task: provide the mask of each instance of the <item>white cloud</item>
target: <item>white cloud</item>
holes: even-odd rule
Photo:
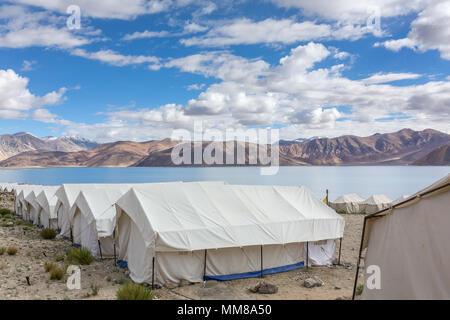
[[[147,14],[152,14],[167,11],[172,3],[170,0],[113,0],[103,1],[81,0],[15,0],[15,2],[39,7],[65,14],[67,9],[71,5],[78,5],[81,9],[82,16],[97,18],[132,19],[140,15]]]
[[[137,39],[156,38],[161,38],[165,37],[170,36],[170,33],[167,31],[151,31],[145,30],[147,31],[139,32],[135,32],[131,34],[128,34],[123,37],[123,40],[133,40]]]
[[[244,44],[275,43],[290,44],[305,41],[325,39],[357,39],[368,33],[373,33],[372,29],[360,26],[334,26],[327,24],[320,24],[310,21],[297,22],[292,19],[286,19],[276,20],[271,18],[261,21],[255,22],[244,18],[224,22],[224,23],[214,27],[205,35],[181,40],[184,45],[189,46],[219,47]]]
[[[5,118],[22,118],[27,117],[27,112],[32,109],[39,108],[46,106],[54,105],[62,101],[66,89],[62,88],[57,91],[51,92],[43,96],[37,96],[31,93],[28,88],[29,79],[19,75],[13,70],[9,69],[7,70],[0,70],[0,117]]]
[[[429,50],[438,50],[442,58],[450,61],[450,2],[446,1],[437,1],[425,8],[411,24],[411,29],[406,38],[386,41],[382,43],[376,43],[375,46],[383,46],[390,50],[397,51],[405,47],[423,52]]]
[[[59,18],[47,12],[32,12],[20,6],[12,6],[6,5],[0,7],[0,20],[2,23],[0,26],[0,47],[15,48],[22,48],[34,46],[54,47],[63,48],[70,48],[84,45],[89,43],[93,40],[80,34],[75,33],[68,30]],[[85,32],[93,32],[88,27]]]
[[[205,84],[192,84],[188,86],[187,89],[188,91],[197,90],[202,90],[205,86]]]
[[[410,73],[381,73],[381,72],[373,75],[367,78],[362,80],[363,83],[370,84],[386,83],[395,81],[417,79],[421,77],[421,75],[420,74]]]
[[[114,51],[110,50],[103,50],[92,52],[87,52],[86,50],[78,48],[71,51],[71,54],[77,56],[93,60],[97,60],[111,65],[118,66],[123,66],[145,64],[149,66],[149,68],[155,69],[159,69],[159,64],[160,62],[159,58],[153,56],[133,55],[123,55]]]
[[[332,1],[326,0],[269,0],[280,7],[301,9],[302,13],[309,16],[320,17],[327,20],[336,21],[347,24],[365,24],[370,17],[379,9],[380,17],[394,17],[418,11],[433,0],[412,0],[406,2],[402,0],[361,0],[357,1],[351,0],[336,0]]]

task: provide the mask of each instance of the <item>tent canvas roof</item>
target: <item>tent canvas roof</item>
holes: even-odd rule
[[[355,193],[351,193],[353,194],[346,194],[342,195],[336,199],[333,203],[357,203],[365,201],[363,200],[365,199]]]
[[[147,246],[154,245],[157,251],[185,251],[257,245],[281,244],[341,238],[344,230],[344,220],[336,212],[314,197],[310,191],[303,187],[247,186],[216,184],[205,185],[201,183],[178,183],[154,186],[134,187],[117,201],[117,206],[128,214],[139,229]]]
[[[391,199],[387,196],[383,194],[376,194],[378,195],[373,195],[362,202],[362,204],[366,204],[373,205],[387,203],[392,203],[393,200]]]

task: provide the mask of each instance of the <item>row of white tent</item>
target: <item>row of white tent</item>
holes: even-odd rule
[[[343,237],[345,223],[343,218],[317,198],[305,187],[230,185],[224,182],[166,183],[136,184],[67,184],[57,187],[30,185],[0,184],[0,191],[15,193],[15,213],[39,226],[58,229],[61,236],[72,238],[74,243],[87,248],[96,256],[115,257],[127,263],[132,280],[139,283],[178,283],[183,280],[198,282],[208,279],[224,280],[249,277],[285,271],[303,267],[306,263],[322,265],[331,263],[336,255],[336,240]]]
[[[355,193],[351,194],[346,194],[339,197],[334,201],[329,203],[330,207],[334,209],[339,212],[354,213],[367,214],[371,214],[387,208],[396,203],[400,202],[408,196],[404,196],[394,201],[387,196],[383,194],[379,194],[373,195],[366,199],[363,198]]]

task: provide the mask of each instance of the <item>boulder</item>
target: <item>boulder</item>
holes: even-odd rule
[[[267,294],[274,294],[278,292],[278,287],[274,285],[261,281],[254,287],[249,289],[252,293]]]
[[[320,278],[313,276],[315,277],[311,277],[305,280],[304,281],[303,286],[307,288],[319,287],[323,286],[324,283],[323,282]]]

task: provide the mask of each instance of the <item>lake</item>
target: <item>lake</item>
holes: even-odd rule
[[[0,170],[0,181],[47,185],[59,185],[65,183],[134,183],[180,181],[226,181],[233,184],[295,185],[303,185],[310,189],[317,196],[323,198],[327,188],[330,193],[330,200],[333,200],[342,194],[355,192],[364,197],[368,197],[373,194],[383,193],[394,199],[406,194],[411,194],[427,186],[450,173],[450,166],[435,167],[409,166],[347,166],[343,167],[331,166],[302,166],[298,167],[281,167],[276,175],[270,176],[261,176],[259,167],[226,167],[192,168],[173,167],[169,168],[55,168],[13,170],[9,169]]]

